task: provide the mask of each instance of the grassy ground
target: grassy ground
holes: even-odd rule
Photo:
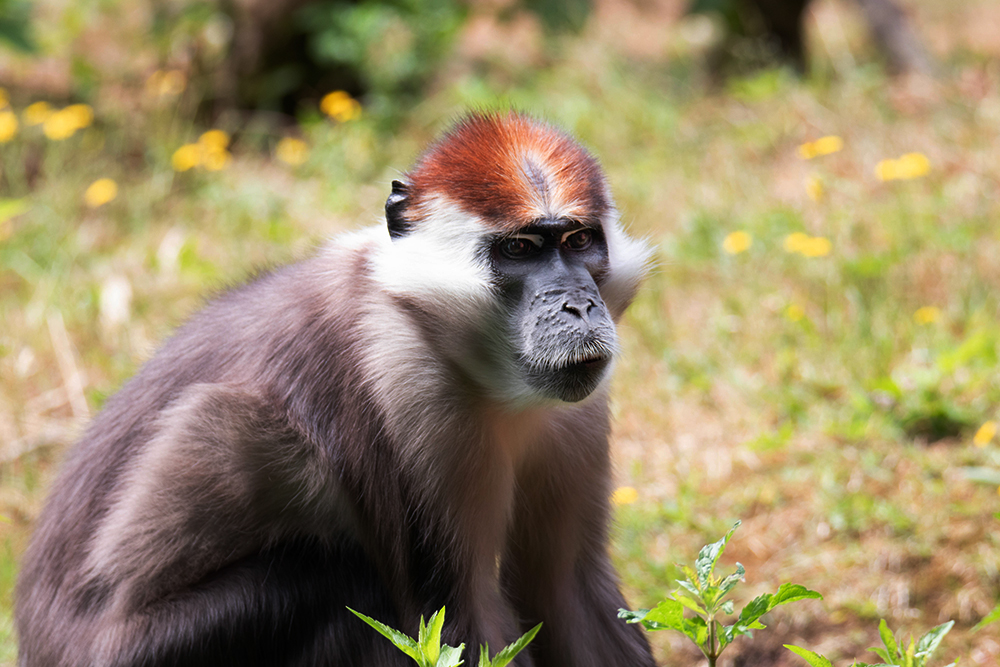
[[[988,666],[1000,660],[1000,629],[970,630],[1000,597],[1000,499],[996,484],[970,480],[970,467],[1000,476],[1000,444],[979,427],[1000,417],[1000,151],[1000,47],[976,35],[1000,18],[991,2],[913,2],[917,22],[946,65],[940,80],[888,80],[873,61],[849,5],[823,2],[814,10],[812,43],[818,56],[814,74],[804,81],[775,70],[711,86],[673,18],[658,18],[663,44],[651,54],[619,46],[615,32],[643,22],[617,3],[584,35],[537,55],[547,66],[513,61],[472,74],[457,66],[390,136],[367,116],[340,125],[313,114],[295,131],[258,119],[223,117],[215,125],[236,131],[230,161],[219,171],[172,169],[171,154],[208,128],[195,126],[182,100],[119,91],[97,97],[95,123],[58,142],[22,122],[15,138],[0,145],[0,164],[9,192],[0,192],[0,647],[0,665],[15,659],[9,604],[18,561],[62,453],[88,417],[210,293],[247,277],[257,267],[302,257],[325,235],[377,221],[391,180],[462,108],[509,103],[555,121],[581,138],[603,160],[628,226],[659,247],[657,267],[624,324],[625,354],[618,370],[615,441],[620,483],[638,489],[637,501],[620,507],[615,553],[632,603],[649,607],[673,589],[677,561],[692,561],[701,545],[719,538],[737,517],[743,521],[723,560],[747,566],[746,596],[791,580],[822,592],[826,599],[778,610],[754,641],[737,641],[729,665],[803,664],[779,646],[791,642],[823,652],[838,664],[873,659],[878,618],[916,635],[950,618],[958,621],[939,655]],[[307,140],[306,162],[294,167],[274,157],[275,142],[290,131]],[[695,664],[697,657],[680,639],[652,636],[664,664]],[[880,180],[879,162],[912,153],[913,179]],[[100,177],[116,180],[117,198],[95,208],[85,203],[84,191]],[[799,146],[827,135],[842,138],[840,151],[806,160]],[[29,101],[13,93],[18,115]]]

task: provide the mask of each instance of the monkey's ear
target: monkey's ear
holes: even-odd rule
[[[388,229],[391,237],[396,238],[402,237],[411,230],[412,224],[406,219],[405,211],[409,201],[409,185],[399,180],[392,180],[392,192],[387,199],[385,206],[385,212]]]

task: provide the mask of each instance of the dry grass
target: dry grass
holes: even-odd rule
[[[13,190],[0,201],[0,539],[0,633],[10,626],[10,597],[18,560],[62,453],[86,419],[211,292],[248,276],[255,267],[302,257],[322,236],[377,220],[389,181],[461,108],[509,102],[567,126],[603,159],[627,222],[659,247],[659,264],[625,323],[625,354],[618,370],[615,439],[620,482],[638,488],[638,501],[621,508],[616,553],[632,602],[650,606],[674,588],[675,562],[692,560],[701,545],[719,538],[737,517],[744,520],[725,556],[747,566],[747,596],[790,580],[822,592],[826,599],[780,610],[753,642],[741,640],[730,650],[732,666],[803,664],[779,646],[790,642],[818,650],[837,662],[873,658],[878,617],[916,635],[950,618],[958,622],[939,653],[973,665],[995,665],[1000,657],[997,626],[972,634],[971,627],[996,604],[1000,590],[1000,500],[995,487],[969,481],[965,467],[1000,468],[1000,442],[974,447],[973,432],[1000,410],[1000,301],[1000,69],[996,44],[980,34],[1000,13],[990,2],[913,1],[917,22],[947,66],[941,80],[889,80],[873,65],[850,5],[824,2],[814,11],[818,64],[810,81],[771,71],[712,88],[667,3],[655,12],[666,38],[647,49],[617,48],[614,26],[636,21],[633,10],[602,2],[603,19],[581,38],[531,52],[548,66],[512,60],[474,77],[459,66],[412,112],[400,133],[386,136],[367,118],[340,125],[312,117],[301,126],[311,154],[301,167],[274,159],[275,125],[222,118],[218,124],[239,131],[226,170],[174,173],[171,152],[200,134],[185,110],[119,87],[99,98],[96,123],[64,141],[53,142],[31,127],[0,148],[0,166]],[[917,179],[883,182],[874,176],[878,161],[914,151],[927,156],[931,171]],[[679,640],[659,632],[653,639],[665,664],[696,664],[697,656]],[[87,186],[102,176],[117,180],[118,198],[95,209],[82,201]],[[829,254],[812,257],[784,250],[793,231],[829,240]],[[842,151],[805,161],[798,145],[826,135],[843,137]],[[750,234],[751,247],[735,255],[723,249],[733,231]],[[28,211],[5,218],[2,204],[22,198]],[[13,661],[15,647],[9,635],[0,660]],[[818,201],[811,197],[808,182],[823,184]],[[918,322],[913,314],[930,305],[934,314]]]

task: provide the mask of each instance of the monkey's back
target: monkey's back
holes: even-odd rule
[[[195,385],[232,385],[259,396],[297,440],[295,447],[323,448],[333,477],[337,431],[346,419],[356,425],[360,414],[370,411],[361,392],[347,398],[339,390],[357,370],[358,362],[351,350],[359,307],[363,309],[365,285],[358,278],[359,265],[351,266],[352,253],[329,249],[308,260],[265,274],[214,299],[185,325],[110,399],[69,452],[37,524],[24,558],[16,595],[16,612],[22,655],[45,655],[57,645],[73,646],[73,630],[81,628],[71,619],[92,616],[106,604],[111,592],[87,578],[86,566],[98,529],[115,504],[130,501],[117,495],[123,480],[160,429],[159,417]]]

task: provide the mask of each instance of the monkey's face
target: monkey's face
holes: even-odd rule
[[[597,284],[607,275],[609,260],[607,244],[601,226],[564,220],[541,220],[513,234],[497,236],[491,244],[490,257],[493,272],[508,311],[509,335],[519,374],[527,385],[544,396],[572,402],[584,399],[597,387],[606,375],[617,346],[615,325]]]
[[[460,386],[482,389],[490,398],[521,406],[556,400],[576,402],[590,396],[607,376],[617,345],[615,323],[633,299],[649,258],[647,245],[628,238],[621,229],[606,180],[596,160],[568,136],[546,125],[515,113],[471,114],[431,148],[404,180],[395,181],[385,209],[391,245],[374,260],[374,278],[414,317],[424,339],[463,376]]]

